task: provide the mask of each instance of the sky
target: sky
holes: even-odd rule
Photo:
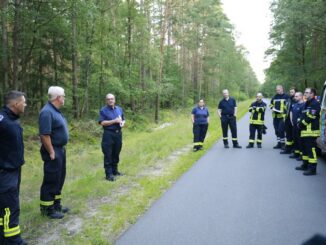
[[[222,0],[224,12],[230,20],[230,22],[234,25],[236,34],[235,37],[238,45],[242,45],[249,51],[247,58],[256,74],[258,79],[261,83],[264,82],[265,77],[264,73],[264,69],[268,68],[271,62],[265,59],[265,51],[270,47],[270,43],[268,39],[272,17],[269,7],[271,0]]]

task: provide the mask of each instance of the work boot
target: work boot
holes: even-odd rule
[[[280,142],[278,142],[277,145],[274,146],[273,149],[281,149],[282,146]]]
[[[229,148],[229,145],[228,144],[224,144],[224,148]]]
[[[308,169],[302,173],[304,174],[302,175],[309,176],[318,174],[316,172],[316,164],[309,164],[308,167]]]
[[[55,210],[53,206],[47,207],[41,206],[41,214],[48,217],[48,218],[53,219],[62,219],[64,216],[64,214]]]
[[[257,143],[257,148],[262,148],[262,144],[261,143]]]
[[[111,181],[109,182],[114,182],[115,180],[115,179],[114,175],[108,175],[107,177],[106,175],[106,180]]]
[[[285,143],[281,143],[281,149],[284,150],[286,149],[286,147]]]
[[[300,156],[298,154],[294,153],[288,157],[292,159],[296,159]]]
[[[120,172],[119,172],[117,169],[113,175],[116,176],[124,176],[124,174]]]
[[[249,143],[246,147],[247,149],[251,148],[255,148],[254,147],[253,143]]]
[[[233,145],[233,148],[239,149],[243,148],[238,144],[234,144],[236,145]]]
[[[286,148],[279,153],[281,154],[291,154],[291,150],[287,148]]]
[[[301,165],[296,167],[295,169],[300,171],[304,171],[308,169],[308,164],[305,160]]]
[[[56,211],[59,212],[63,213],[64,214],[69,212],[71,210],[67,207],[63,207],[62,205],[56,205],[55,208]]]
[[[193,152],[197,152],[198,150],[197,146],[196,148],[195,146],[193,149]]]

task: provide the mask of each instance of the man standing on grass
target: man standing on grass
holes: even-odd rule
[[[20,115],[24,112],[26,105],[25,94],[18,91],[11,91],[5,95],[5,106],[0,112],[0,245],[19,245],[28,244],[22,240],[20,234],[19,217],[20,213],[19,194],[21,174],[21,168],[24,163],[24,154],[23,131],[18,120]]]
[[[63,213],[67,213],[69,209],[61,206],[61,193],[64,183],[66,175],[66,151],[65,146],[67,143],[69,138],[67,122],[60,110],[64,104],[65,98],[65,93],[63,88],[55,86],[51,86],[48,90],[49,101],[42,109],[39,115],[39,132],[42,145],[40,151],[42,159],[44,163],[44,177],[40,192],[40,201],[41,213],[52,219],[60,219],[64,217]]]
[[[236,117],[237,111],[237,106],[236,102],[234,98],[229,96],[229,92],[226,88],[223,91],[223,96],[224,98],[219,102],[218,109],[218,114],[221,119],[221,123],[223,134],[223,140],[224,146],[225,148],[229,148],[228,141],[228,128],[230,127],[231,132],[232,136],[233,148],[243,148],[238,144],[237,133]]]
[[[119,106],[116,106],[115,96],[112,94],[107,94],[106,99],[107,105],[102,108],[99,113],[99,124],[103,126],[103,134],[101,146],[102,146],[102,151],[104,155],[104,167],[106,176],[106,180],[111,181],[115,181],[115,176],[119,176],[123,174],[118,171],[119,156],[122,146],[122,134],[121,130],[125,123],[123,111]]]

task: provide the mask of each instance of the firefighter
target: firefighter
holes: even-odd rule
[[[271,110],[272,108],[273,124],[277,138],[277,145],[273,147],[275,148],[273,149],[281,149],[285,147],[285,120],[287,112],[287,103],[289,99],[288,95],[284,93],[284,90],[282,85],[277,85],[276,88],[276,95],[272,98],[270,106]]]
[[[249,130],[250,130],[249,145],[245,148],[254,148],[256,130],[257,132],[257,139],[256,143],[258,148],[262,148],[262,135],[264,124],[264,119],[266,107],[267,105],[262,101],[263,97],[262,93],[258,93],[256,97],[256,101],[252,103],[249,109],[250,114],[251,112]]]
[[[224,146],[225,148],[229,148],[228,141],[228,129],[230,126],[232,136],[233,148],[243,148],[239,145],[237,137],[237,127],[236,120],[237,110],[237,106],[236,102],[234,98],[229,96],[229,92],[226,88],[223,91],[223,96],[224,98],[219,102],[218,109],[218,114],[221,120],[221,124],[223,133],[223,140]]]
[[[293,138],[293,128],[290,117],[290,111],[292,107],[292,106],[295,102],[295,98],[294,97],[296,92],[298,91],[294,87],[289,90],[290,99],[287,102],[287,113],[285,121],[285,126],[286,142],[285,149],[280,152],[280,154],[291,154],[293,150],[294,141]]]
[[[299,120],[298,125],[301,130],[301,136],[303,149],[303,153],[302,158],[303,162],[301,166],[296,167],[296,170],[304,170],[303,174],[307,176],[312,175],[316,175],[317,162],[316,145],[316,140],[320,133],[320,112],[321,110],[320,103],[315,99],[316,91],[314,88],[306,88],[305,92],[304,94],[307,100],[305,104]]]
[[[303,99],[303,95],[302,92],[296,92],[294,97],[296,102],[292,105],[290,113],[290,120],[292,125],[293,139],[294,143],[293,148],[293,154],[288,157],[295,159],[300,160],[301,160],[302,152],[301,139],[300,134],[300,130],[297,126],[297,123],[304,107],[305,103]]]
[[[17,245],[28,244],[21,238],[20,233],[19,218],[20,212],[19,195],[21,172],[21,168],[24,163],[24,155],[23,132],[18,120],[20,115],[24,112],[26,105],[26,101],[24,93],[17,91],[11,91],[5,95],[5,105],[0,112],[0,192],[0,245]]]
[[[67,122],[60,109],[64,104],[65,100],[65,93],[63,88],[55,86],[51,86],[48,90],[49,102],[41,109],[39,116],[39,132],[42,145],[40,151],[44,166],[43,170],[44,174],[40,192],[40,206],[42,215],[44,215],[52,219],[60,219],[64,217],[64,213],[68,212],[69,208],[61,206],[61,192],[65,181],[66,173],[66,152],[65,145],[67,144],[69,137]]]
[[[203,145],[206,135],[209,123],[209,112],[207,107],[206,107],[203,99],[199,100],[198,104],[194,109],[193,107],[191,118],[193,125],[194,142],[193,151],[195,152],[202,149]]]
[[[119,176],[124,175],[118,171],[119,156],[122,148],[122,134],[121,130],[125,123],[125,120],[123,110],[118,106],[116,104],[115,96],[112,94],[107,94],[106,97],[107,105],[100,110],[98,123],[103,126],[103,134],[102,141],[101,145],[104,156],[104,167],[106,176],[106,180],[111,181],[115,181],[115,176]]]

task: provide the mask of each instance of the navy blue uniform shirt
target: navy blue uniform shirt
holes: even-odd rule
[[[24,153],[23,134],[23,130],[20,125],[18,120],[19,116],[13,113],[8,107],[4,107],[0,112],[0,169],[13,170],[20,168],[24,163]]]
[[[69,139],[69,136],[67,122],[63,115],[52,103],[48,102],[42,109],[39,115],[39,134],[42,135],[49,135],[53,146],[62,146],[66,145]]]
[[[114,106],[114,108],[110,106],[105,106],[103,107],[102,107],[99,113],[99,121],[98,119],[99,124],[103,121],[108,121],[113,120],[119,117],[121,117],[122,120],[125,120],[124,116],[123,111],[120,106]],[[107,126],[103,126],[103,129],[107,130],[111,130],[113,131],[117,130],[121,130],[120,124],[114,124]]]
[[[229,99],[227,100],[224,98],[219,102],[218,109],[220,109],[222,110],[221,115],[228,115],[233,116],[235,112],[235,107],[237,107],[237,105],[235,99],[233,97],[229,97]]]
[[[197,107],[193,108],[192,113],[194,116],[194,124],[199,125],[208,124],[208,120],[207,119],[209,116],[209,112],[207,107],[200,108],[198,105]]]
[[[303,103],[297,103],[293,104],[291,108],[292,114],[292,121],[294,125],[296,125],[300,116],[305,105],[304,101]]]

